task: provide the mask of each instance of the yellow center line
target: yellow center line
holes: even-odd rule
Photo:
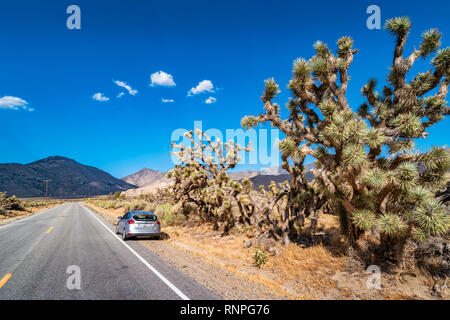
[[[5,275],[0,281],[0,288],[2,288],[6,283],[12,275],[13,274],[9,273]]]
[[[51,232],[54,227],[52,227],[54,226],[50,227],[48,231],[46,232],[47,234]]]

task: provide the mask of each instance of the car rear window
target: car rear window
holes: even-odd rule
[[[135,214],[134,216],[133,214],[133,219],[137,221],[156,221],[157,219],[157,217],[155,215],[151,214]]]

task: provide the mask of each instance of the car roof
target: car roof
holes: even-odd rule
[[[130,211],[127,213],[138,214],[147,214],[154,215],[154,214],[153,212],[141,211]]]

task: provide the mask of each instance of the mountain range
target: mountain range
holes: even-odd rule
[[[44,197],[46,193],[46,185],[44,181],[48,179],[48,196],[54,198],[76,198],[103,195],[120,191],[131,197],[153,192],[160,188],[164,188],[172,183],[171,179],[166,178],[164,172],[146,168],[125,177],[118,179],[97,168],[81,164],[69,158],[58,156],[54,156],[26,164],[8,163],[0,165],[0,192],[5,191],[9,194],[22,198]],[[288,172],[280,167],[271,167],[260,170],[246,171],[236,171],[228,174],[236,181],[241,181],[245,178],[250,178],[256,190],[261,185],[268,186],[273,180],[276,184],[290,180]],[[310,164],[306,166],[308,180],[312,179],[311,169],[314,165]]]
[[[136,188],[136,186],[116,178],[105,172],[97,168],[83,165],[71,159],[59,156],[53,156],[27,164],[8,163],[4,164],[0,164],[0,191],[5,191],[10,195],[15,195],[22,198],[43,197],[46,195],[46,188],[44,180],[49,180],[48,185],[48,193],[49,197],[60,198],[75,198],[108,194],[118,191],[124,191],[129,189]]]
[[[139,187],[143,187],[149,185],[162,178],[165,176],[165,173],[157,170],[147,169],[149,168],[145,168],[133,174],[132,174],[122,178],[120,179],[126,182]]]
[[[276,176],[288,174],[288,172],[284,169],[278,166],[274,166],[274,167],[265,168],[261,170],[243,171],[237,171],[228,173],[230,177],[238,181],[247,178],[251,179],[251,178],[262,175],[267,176]]]
[[[280,167],[268,167],[270,168],[265,168],[260,171],[252,171],[248,172],[248,176],[240,178],[243,174],[242,172],[238,172],[234,175],[230,174],[231,177],[236,180],[241,180],[248,177],[253,184],[254,188],[258,190],[261,185],[267,187],[273,180],[276,184],[281,183],[286,181],[290,182],[290,176],[288,172],[284,169]],[[306,178],[310,181],[313,179],[313,175],[311,171],[314,167],[314,163],[305,165],[306,174]],[[240,179],[236,179],[237,176]]]
[[[136,197],[142,194],[148,194],[162,188],[166,187],[172,183],[171,179],[166,178],[164,172],[148,169],[143,169],[122,179],[125,181],[140,187],[136,189],[131,189],[124,192],[125,195],[131,197]],[[231,178],[237,181],[241,181],[246,178],[250,179],[252,181],[254,188],[258,190],[261,185],[267,187],[273,180],[276,184],[291,180],[288,172],[280,167],[270,167],[260,170],[238,171],[228,173]],[[307,174],[306,175],[307,179],[311,181],[313,177],[311,170],[315,166],[309,163],[306,167]]]

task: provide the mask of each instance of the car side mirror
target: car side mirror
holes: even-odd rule
[[[118,219],[122,219],[121,215],[120,217],[119,215]]]

